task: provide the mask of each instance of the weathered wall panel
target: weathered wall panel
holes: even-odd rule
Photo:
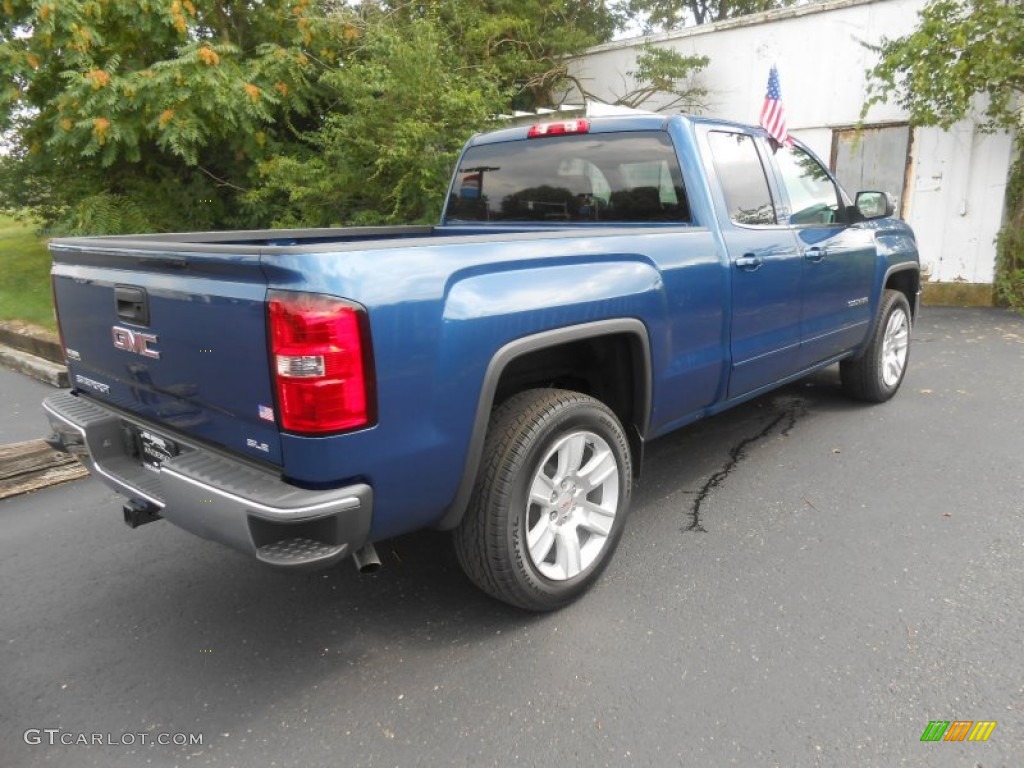
[[[646,39],[686,54],[705,54],[712,61],[699,80],[710,92],[705,114],[746,122],[757,122],[771,64],[777,64],[790,130],[827,161],[831,157],[834,131],[857,124],[866,92],[866,73],[877,57],[865,44],[912,32],[926,0],[834,0],[655,36]],[[931,281],[992,283],[995,257],[994,239],[1001,223],[1012,142],[1008,135],[979,135],[971,122],[963,122],[947,133],[937,129],[914,129],[902,211],[919,235],[924,267]],[[572,71],[597,97],[612,101],[631,87],[627,72],[633,69],[638,39],[601,45],[573,62]],[[907,122],[907,115],[894,104],[875,105],[864,122],[873,125]]]

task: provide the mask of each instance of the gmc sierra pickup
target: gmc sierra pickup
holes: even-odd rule
[[[56,239],[52,241],[54,297],[73,389],[44,401],[56,444],[81,457],[99,478],[127,497],[124,518],[131,527],[161,518],[281,568],[325,567],[351,556],[363,569],[379,565],[372,543],[423,527],[451,529],[458,558],[472,582],[500,600],[531,610],[552,610],[576,598],[600,576],[622,535],[642,445],[652,439],[837,362],[844,390],[863,401],[882,402],[895,395],[904,377],[920,284],[916,239],[883,192],[860,192],[852,202],[819,160],[798,142],[782,147],[757,128],[702,118],[654,115],[568,120],[500,130],[471,138],[460,157],[439,226],[253,231]]]

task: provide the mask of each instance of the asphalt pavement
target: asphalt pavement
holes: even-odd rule
[[[909,373],[898,396],[883,406],[863,406],[842,398],[833,369],[650,444],[622,546],[601,582],[578,603],[552,615],[528,615],[487,599],[462,577],[445,535],[427,532],[379,545],[384,568],[372,577],[358,577],[350,563],[320,574],[281,574],[160,522],[131,532],[121,523],[120,499],[92,478],[0,502],[0,766],[651,766],[1020,766],[1024,742],[1024,319],[1004,311],[926,309],[915,330]],[[921,742],[922,733],[934,721],[996,721],[987,742]]]
[[[0,366],[0,441],[0,445],[46,437],[50,432],[40,404],[44,398],[59,391],[54,387],[18,372]]]

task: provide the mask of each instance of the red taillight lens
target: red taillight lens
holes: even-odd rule
[[[536,138],[561,135],[577,134],[588,133],[590,128],[590,121],[587,119],[576,119],[556,122],[535,124],[528,129],[528,138]]]
[[[349,430],[369,425],[373,419],[372,406],[373,383],[369,368],[368,329],[362,309],[338,298],[323,295],[272,291],[268,298],[270,341],[281,426],[284,430],[312,434]]]
[[[61,354],[67,364],[67,348],[64,339],[63,331],[59,313],[57,309],[57,293],[56,278],[51,274],[50,278],[51,298],[52,308],[57,330],[61,350]]]

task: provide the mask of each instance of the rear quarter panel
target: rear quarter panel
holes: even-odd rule
[[[721,255],[710,233],[698,227],[638,228],[627,233],[581,232],[562,237],[472,237],[438,246],[398,247],[340,253],[274,253],[263,258],[270,288],[322,292],[356,300],[368,308],[377,377],[378,423],[370,428],[341,436],[313,438],[283,434],[281,444],[286,476],[308,486],[363,480],[374,486],[375,510],[371,539],[379,539],[436,524],[455,499],[466,469],[487,367],[504,344],[542,332],[616,318],[636,318],[648,332],[654,377],[651,425],[714,401],[720,388],[724,354]]]

